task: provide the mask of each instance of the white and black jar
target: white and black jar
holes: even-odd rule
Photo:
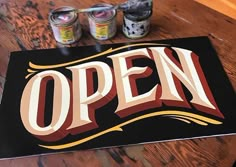
[[[149,33],[150,29],[150,18],[152,14],[152,12],[150,9],[149,11],[139,12],[132,13],[128,13],[124,12],[123,23],[122,29],[125,36],[132,39],[136,39],[141,38],[145,36]]]

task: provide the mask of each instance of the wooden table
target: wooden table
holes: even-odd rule
[[[0,161],[0,166],[21,167],[53,167],[102,166],[106,167],[115,166],[143,166],[147,167],[154,166],[171,166],[188,167],[193,166],[226,167],[231,167],[236,159],[236,136],[215,137],[189,140],[165,142],[128,147],[72,152],[74,153],[66,153],[49,155],[45,155]],[[236,40],[236,21],[193,1],[185,0],[178,1],[174,0],[154,0],[154,10],[151,22],[151,31],[146,37],[140,40],[154,40],[198,36],[208,36],[213,44],[218,54],[226,72],[235,90],[236,90],[236,47],[234,47]],[[2,89],[9,59],[9,53],[13,51],[38,49],[47,48],[55,48],[57,46],[48,23],[48,14],[51,9],[61,6],[67,5],[77,7],[89,7],[99,2],[119,3],[124,1],[118,0],[88,0],[84,1],[78,0],[47,0],[43,1],[37,0],[32,1],[28,0],[0,0],[0,94],[2,94]],[[86,15],[79,17],[83,27],[83,35],[77,46],[94,45],[96,42],[90,35],[88,31],[88,21]],[[102,44],[133,41],[124,37],[121,31],[122,17],[122,13],[118,13],[118,34],[112,39],[98,43]]]

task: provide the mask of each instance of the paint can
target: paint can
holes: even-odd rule
[[[88,15],[88,19],[89,23],[90,33],[95,39],[102,40],[106,40],[111,38],[115,35],[117,30],[116,23],[116,18],[117,12],[114,8],[113,10],[100,11],[94,12],[89,12]],[[103,3],[101,4],[97,4],[91,7],[110,7],[113,5]]]
[[[79,40],[82,34],[82,31],[81,26],[79,22],[79,17],[77,13],[72,11],[73,12],[68,12],[57,14],[53,14],[53,11],[65,11],[69,10],[74,9],[73,7],[65,6],[63,6],[52,11],[49,15],[49,21],[53,32],[54,38],[55,36],[56,41],[62,44],[71,44]]]
[[[122,29],[125,36],[132,39],[136,39],[141,38],[145,36],[149,33],[150,27],[150,18],[152,14],[152,10],[148,10],[150,11],[138,12],[132,13],[128,13],[124,12],[123,23]]]

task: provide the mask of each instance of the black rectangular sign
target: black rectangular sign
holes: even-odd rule
[[[102,45],[15,52],[11,53],[1,105],[0,116],[0,158],[7,158],[59,152],[143,143],[178,139],[235,134],[236,130],[235,122],[236,118],[235,91],[230,83],[213,47],[207,37],[193,37],[189,38],[155,41],[112,44]]]

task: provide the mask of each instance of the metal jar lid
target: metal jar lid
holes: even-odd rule
[[[111,10],[110,10],[95,12],[90,12],[88,13],[88,17],[89,17],[97,22],[104,22],[108,21],[112,19],[116,16],[117,13],[115,9]],[[112,7],[112,5],[103,3],[99,4],[97,4],[93,6],[92,5],[92,9],[94,7]]]
[[[150,16],[151,18],[152,12],[152,10],[148,10],[150,11],[136,12],[134,12],[130,13],[124,12],[124,16],[128,19],[132,21],[140,21],[148,19]]]
[[[68,25],[74,22],[78,17],[77,13],[73,11],[71,12],[62,13],[58,14],[53,14],[53,12],[58,11],[63,11],[72,10],[75,8],[67,6],[63,6],[63,7],[58,8],[54,10],[51,13],[50,11],[49,18],[50,22],[55,25],[63,26],[64,25]]]

